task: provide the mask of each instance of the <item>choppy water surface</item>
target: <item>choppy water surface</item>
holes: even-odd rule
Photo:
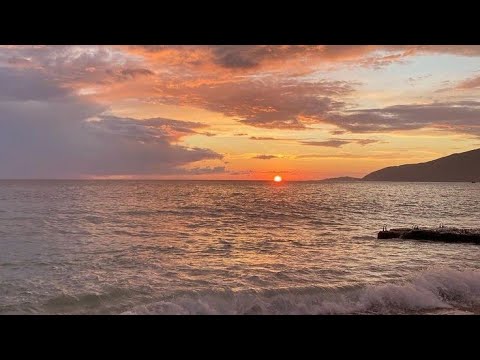
[[[382,226],[437,226],[441,224],[480,228],[480,183],[393,183],[381,182],[328,184],[303,182],[276,184],[266,182],[174,181],[0,181],[0,314],[23,313],[182,314],[301,314],[374,313],[476,313],[480,308],[480,245],[452,244],[375,239]]]

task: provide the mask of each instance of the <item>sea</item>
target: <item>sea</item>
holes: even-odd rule
[[[0,180],[0,314],[313,314],[480,314],[480,245],[440,243],[397,239],[377,240],[377,234],[383,227],[448,226],[480,228],[480,183],[323,182],[217,181],[44,180]]]

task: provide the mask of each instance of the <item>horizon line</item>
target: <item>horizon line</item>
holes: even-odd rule
[[[116,179],[100,178],[96,179],[74,178],[0,178],[0,181],[249,181],[256,182],[260,181],[265,182],[273,182],[273,180],[267,179],[150,179],[146,178],[124,179]],[[282,180],[285,182],[299,182],[318,181],[322,181],[331,178],[327,178],[323,179],[296,180]]]

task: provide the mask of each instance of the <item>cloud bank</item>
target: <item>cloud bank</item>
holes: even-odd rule
[[[0,178],[62,178],[106,175],[139,174],[170,174],[190,172],[194,174],[195,170],[186,170],[181,167],[203,160],[221,159],[222,155],[208,149],[186,147],[175,143],[185,136],[196,133],[198,129],[204,129],[206,125],[195,122],[156,118],[141,120],[103,115],[108,108],[75,95],[46,78],[41,71],[35,70],[22,71],[0,68],[0,161]],[[218,172],[220,167],[201,171]]]
[[[231,118],[243,127],[240,134],[253,140],[276,140],[282,137],[266,135],[250,136],[246,128],[287,131],[306,131],[323,126],[332,134],[343,137],[307,140],[289,139],[303,145],[340,148],[348,144],[366,146],[379,140],[350,138],[347,134],[374,134],[427,129],[480,137],[480,103],[468,92],[480,89],[480,79],[477,74],[452,83],[461,96],[446,98],[445,92],[429,94],[428,100],[383,106],[358,106],[354,102],[363,84],[356,81],[327,79],[323,74],[333,69],[383,69],[396,63],[407,63],[419,55],[480,57],[480,46],[310,46],[253,46],[247,45],[211,46],[16,46],[0,46],[0,177],[71,177],[134,174],[199,174],[226,172],[225,166],[205,165],[202,161],[222,159],[222,154],[206,148],[185,145],[184,140],[193,135],[215,136],[207,124],[193,118],[181,120],[158,116],[145,119],[118,116],[111,111],[113,103],[125,101],[204,109]],[[425,80],[429,75],[405,76],[405,82],[412,85]]]

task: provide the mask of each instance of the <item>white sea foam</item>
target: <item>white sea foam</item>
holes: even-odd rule
[[[424,272],[409,280],[401,283],[390,283],[379,285],[368,285],[362,288],[332,289],[321,289],[317,288],[303,289],[284,289],[276,291],[260,292],[240,292],[228,291],[203,293],[197,292],[183,294],[146,305],[137,307],[123,314],[312,314],[374,314],[429,313],[448,314],[471,313],[470,309],[474,309],[480,305],[480,271],[459,271],[451,269],[437,269]]]

